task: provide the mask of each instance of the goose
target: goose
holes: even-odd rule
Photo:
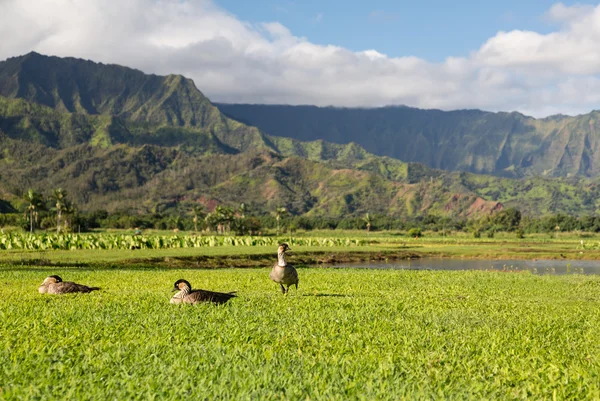
[[[183,279],[175,281],[173,291],[179,291],[171,298],[170,303],[175,304],[179,304],[183,303],[194,304],[202,302],[211,302],[215,304],[221,304],[225,303],[232,298],[236,297],[235,292],[223,293],[197,289],[193,291],[190,283]]]
[[[46,293],[51,294],[80,293],[88,293],[97,290],[101,289],[98,287],[90,287],[72,282],[64,282],[60,276],[56,275],[53,275],[46,278],[38,289],[39,293],[44,294]]]
[[[270,279],[280,285],[283,295],[287,294],[291,285],[295,285],[297,290],[299,281],[297,270],[291,265],[286,263],[285,256],[285,252],[291,250],[286,243],[282,243],[278,248],[278,260],[273,267],[270,274]],[[287,289],[283,286],[287,284]]]

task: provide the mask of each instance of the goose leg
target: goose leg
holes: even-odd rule
[[[286,291],[284,286],[282,286],[284,285],[280,283],[281,290],[284,295],[286,294]]]

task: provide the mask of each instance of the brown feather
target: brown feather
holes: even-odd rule
[[[285,252],[290,250],[287,244],[283,243],[278,248],[278,261],[274,264],[269,276],[271,280],[279,284],[283,294],[287,293],[291,285],[295,285],[298,289],[299,278],[298,273],[294,266],[285,262]],[[287,290],[283,287],[287,285]]]
[[[270,278],[277,283],[288,285],[298,284],[299,282],[298,272],[293,265],[289,264],[285,266],[279,266],[276,261],[270,274]]]
[[[42,293],[55,294],[78,293],[87,293],[101,289],[98,287],[91,287],[79,284],[72,282],[64,282],[60,277],[56,276],[51,276],[45,279],[43,283],[39,288],[39,292]]]
[[[202,302],[211,302],[215,304],[221,304],[225,303],[232,298],[236,297],[235,292],[223,293],[197,289],[198,290],[192,290],[191,284],[187,280],[181,279],[175,282],[173,290],[179,292],[172,297],[170,302],[174,304],[179,304],[183,303],[194,304]]]
[[[187,303],[192,304],[203,302],[211,302],[215,304],[221,304],[225,303],[232,298],[237,296],[233,293],[225,293],[215,292],[203,290],[192,290],[192,292],[183,298],[183,303]]]
[[[48,293],[51,294],[79,293],[88,293],[101,288],[97,287],[90,287],[72,282],[59,282],[61,283],[50,284],[48,287]]]

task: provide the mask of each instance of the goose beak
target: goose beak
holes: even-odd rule
[[[172,293],[173,292],[179,291],[179,288],[175,287],[172,289]]]

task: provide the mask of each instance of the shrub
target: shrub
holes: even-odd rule
[[[260,220],[255,217],[247,217],[245,223],[246,229],[252,234],[250,235],[254,235],[260,231],[262,226]]]
[[[412,228],[408,231],[408,235],[411,237],[419,237],[423,236],[420,228]]]
[[[51,216],[46,216],[41,220],[40,224],[40,228],[44,229],[45,230],[52,229],[56,229],[56,226],[57,222],[55,217]]]

